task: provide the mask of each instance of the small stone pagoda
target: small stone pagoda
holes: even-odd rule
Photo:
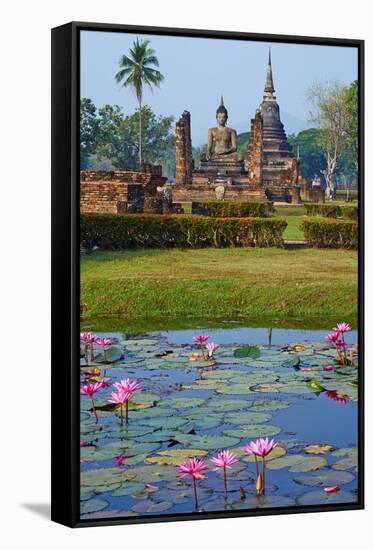
[[[176,125],[176,175],[173,190],[174,201],[180,202],[187,201],[226,200],[249,201],[265,201],[270,200],[296,203],[300,202],[299,171],[299,161],[295,156],[287,139],[280,117],[280,111],[274,92],[271,58],[270,53],[263,100],[251,122],[249,142],[245,154],[241,155],[237,150],[237,131],[227,126],[228,112],[222,96],[216,112],[217,126],[208,130],[206,153],[201,156],[198,168],[194,167],[192,156],[191,129],[191,115],[185,110]]]

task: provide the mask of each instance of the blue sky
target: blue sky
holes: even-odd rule
[[[130,89],[122,89],[114,80],[120,56],[128,52],[136,36],[150,39],[160,63],[160,70],[166,78],[160,88],[152,92],[145,88],[144,101],[158,114],[179,117],[184,109],[191,111],[193,145],[202,145],[206,140],[207,128],[215,125],[215,113],[222,93],[229,112],[228,124],[239,132],[248,131],[249,123],[261,101],[265,79],[269,45],[271,47],[274,84],[283,122],[287,133],[297,132],[309,126],[308,120],[309,106],[306,99],[307,90],[314,81],[349,83],[357,78],[357,49],[344,47],[284,44],[201,38],[175,37],[89,31],[81,31],[81,97],[90,97],[98,108],[106,104],[119,104],[128,115],[136,109],[136,100]]]

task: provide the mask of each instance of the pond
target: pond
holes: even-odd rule
[[[93,344],[93,357],[81,349],[81,384],[104,382],[91,397],[81,394],[81,519],[205,512],[354,502],[358,501],[357,486],[358,381],[356,330],[342,334],[346,342],[345,365],[336,360],[336,349],[325,340],[326,330],[246,328],[199,328],[192,330],[161,331],[127,335],[119,332],[96,333],[97,337],[112,340],[107,346]],[[110,402],[114,383],[128,378],[140,382],[141,388],[129,399],[128,424],[121,418],[120,407]],[[277,444],[265,458],[265,480],[257,481],[262,465],[261,458],[257,469],[254,456],[243,450],[252,440],[269,437]],[[203,460],[207,468],[194,483],[192,475],[182,476],[177,466],[192,458]],[[236,460],[231,468],[215,470],[211,460],[220,450],[230,450]],[[211,342],[220,345],[210,357],[204,344]],[[207,342],[199,344],[192,339],[197,335],[209,335]]]

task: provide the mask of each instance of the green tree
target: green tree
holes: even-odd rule
[[[338,83],[324,84],[317,81],[309,90],[308,97],[312,105],[310,113],[310,120],[316,124],[320,131],[318,141],[322,148],[326,159],[326,166],[323,172],[326,183],[326,197],[330,199],[335,196],[335,186],[334,175],[339,160],[348,143],[346,137],[346,113],[344,97],[344,88]]]
[[[159,61],[155,55],[155,51],[151,48],[149,40],[141,40],[137,37],[130,51],[130,56],[124,55],[120,58],[119,63],[120,69],[115,76],[115,79],[118,83],[122,83],[122,87],[129,87],[134,90],[139,106],[139,163],[140,167],[142,163],[142,112],[143,90],[145,84],[153,91],[153,86],[159,87],[160,83],[164,80],[164,76],[155,68],[159,66]]]
[[[98,127],[97,110],[91,99],[87,98],[82,98],[80,102],[80,163],[81,169],[85,169],[87,166],[89,158],[96,150],[97,142]]]
[[[309,180],[313,179],[315,176],[319,176],[326,169],[326,162],[323,150],[320,144],[320,131],[316,128],[311,128],[300,132],[296,135],[293,134],[288,136],[288,140],[292,147],[295,154],[299,151],[300,163],[300,172],[302,176]]]
[[[109,159],[114,168],[122,170],[136,170],[139,151],[139,143],[136,137],[139,131],[140,121],[139,111],[129,116],[125,116],[122,110],[119,106],[106,105],[98,111],[98,126],[97,147],[95,153],[98,160]],[[142,123],[144,131],[143,152],[145,160],[154,164],[161,164],[166,168],[165,172],[169,175],[173,172],[175,141],[173,129],[174,118],[170,116],[156,116],[149,106],[142,106]]]
[[[345,131],[349,147],[353,153],[355,161],[356,171],[358,167],[358,158],[359,154],[358,149],[358,132],[359,128],[358,119],[358,81],[353,81],[349,86],[344,88],[342,98],[344,103],[345,113]]]

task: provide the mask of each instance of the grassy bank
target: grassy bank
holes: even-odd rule
[[[335,318],[355,323],[357,310],[357,254],[353,251],[304,249],[300,250],[266,249],[201,249],[197,250],[151,250],[99,253],[95,255],[82,257],[81,266],[81,300],[85,310],[84,316],[88,319],[98,316],[113,315],[132,321],[142,319],[148,323],[157,318],[185,320],[192,318],[228,320],[249,317],[260,323],[259,319],[268,318],[279,321],[292,318],[304,321],[311,318]]]

